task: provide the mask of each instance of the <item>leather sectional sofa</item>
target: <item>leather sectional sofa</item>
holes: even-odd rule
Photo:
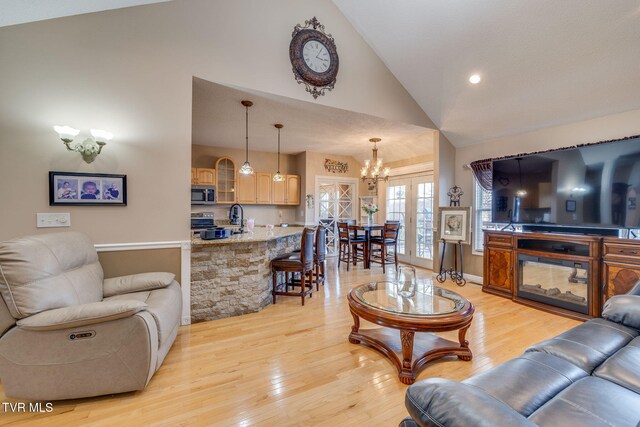
[[[26,237],[0,243],[0,379],[6,395],[13,398],[46,401],[103,395],[143,389],[162,363],[177,335],[182,307],[180,287],[171,273],[148,273],[105,279],[94,246],[83,233],[65,232]]]
[[[401,426],[536,426],[626,426],[635,427],[640,425],[640,282],[629,294],[613,297],[606,302],[601,318],[590,320],[556,337],[530,347],[522,355],[503,364],[461,382],[435,378],[415,383],[407,389],[405,401],[410,417],[401,422]]]

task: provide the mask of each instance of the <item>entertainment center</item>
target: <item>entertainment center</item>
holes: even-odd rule
[[[483,291],[506,297],[520,303],[577,319],[585,319],[599,316],[604,302],[610,297],[628,292],[640,279],[640,240],[636,240],[608,237],[531,232],[485,231],[485,238]]]
[[[636,204],[640,191],[640,136],[635,136],[618,140],[523,155],[474,162],[471,166],[480,185],[492,193],[492,223],[484,226],[484,259],[483,290],[531,306],[577,319],[598,317],[606,300],[615,295],[626,293],[640,280],[640,207]]]

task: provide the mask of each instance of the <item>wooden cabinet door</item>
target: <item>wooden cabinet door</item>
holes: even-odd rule
[[[272,189],[271,198],[272,204],[278,205],[282,205],[286,204],[287,186],[287,180],[283,181],[277,182],[272,182]]]
[[[613,261],[604,261],[604,286],[602,296],[602,303],[613,296],[627,293],[640,279],[640,264],[635,264]]]
[[[286,204],[291,205],[300,205],[300,176],[296,175],[286,175]]]
[[[484,287],[512,295],[513,291],[512,260],[512,251],[509,249],[503,249],[491,247],[485,247],[485,268]]]
[[[198,184],[198,180],[197,169],[195,168],[191,168],[191,183],[192,185],[196,185]]]
[[[256,200],[257,204],[271,204],[272,176],[270,173],[256,173]]]
[[[249,175],[245,175],[239,174],[237,184],[237,202],[243,204],[256,204],[256,173]]]
[[[197,168],[197,179],[198,185],[215,185],[215,169],[201,168]]]
[[[217,160],[215,169],[216,173],[216,177],[215,181],[216,183],[217,203],[224,204],[235,203],[237,199],[236,198],[236,172],[235,163],[229,158],[224,157]]]

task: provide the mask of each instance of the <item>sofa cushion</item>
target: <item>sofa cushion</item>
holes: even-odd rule
[[[625,387],[634,392],[640,394],[640,337],[637,337],[626,346],[621,349],[596,369],[593,375],[615,383],[621,386]]]
[[[26,318],[17,321],[17,326],[23,329],[34,330],[58,330],[100,323],[127,317],[145,309],[147,305],[141,301],[131,300],[121,300],[119,301],[105,301],[80,305],[76,305],[42,312]]]
[[[108,297],[116,295],[134,292],[152,290],[166,287],[172,283],[175,278],[175,274],[164,272],[150,272],[110,278],[104,280],[103,293],[104,297]]]
[[[549,340],[534,345],[528,348],[525,352],[544,352],[564,359],[581,368],[589,374],[609,357],[639,335],[638,331],[613,322],[602,319],[592,319]]]
[[[102,300],[103,271],[99,263],[97,254],[93,245],[86,235],[76,232],[64,232],[25,237],[0,243],[0,292],[14,318],[21,319],[43,311],[81,304],[85,304]]]
[[[580,380],[560,393],[553,399],[536,411],[529,419],[540,426],[599,426],[606,427],[617,426],[621,427],[625,426],[636,427],[640,421],[640,396],[623,387],[597,377],[587,377]]]
[[[501,401],[486,393],[481,389],[472,385],[438,378],[432,378],[427,380],[416,382],[408,388],[405,397],[405,405],[410,415],[420,426],[483,427],[508,426],[512,427],[521,426],[533,427],[534,425],[519,413]]]
[[[610,321],[618,323],[636,329],[640,330],[640,295],[618,295],[608,299],[603,308],[602,317]]]
[[[159,347],[171,338],[173,332],[180,325],[181,309],[181,304],[176,304],[176,301],[181,301],[181,289],[178,283],[174,281],[168,287],[154,290],[119,295],[107,298],[103,301],[113,301],[130,300],[132,299],[146,303],[146,311],[152,315],[157,325],[159,343]]]
[[[489,394],[507,404],[524,416],[527,417],[561,391],[576,381],[587,376],[586,372],[563,359],[544,353],[530,352],[508,361],[487,371],[472,377],[462,382],[481,388]]]

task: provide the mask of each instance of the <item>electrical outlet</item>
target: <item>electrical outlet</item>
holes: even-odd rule
[[[70,227],[70,213],[37,213],[37,228],[42,228],[65,227]]]

